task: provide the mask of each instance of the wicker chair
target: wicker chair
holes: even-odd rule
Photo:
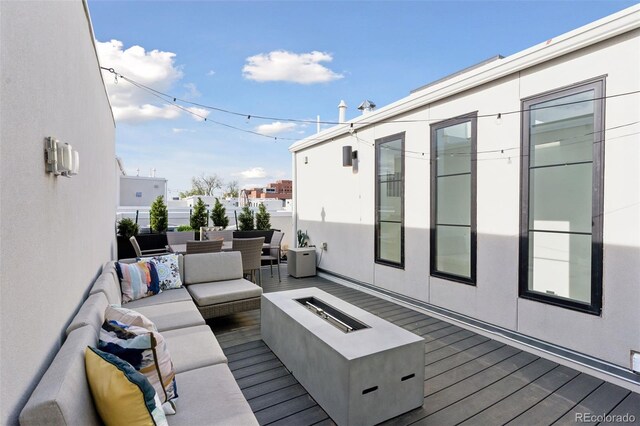
[[[214,239],[221,238],[225,241],[233,241],[233,230],[213,230],[212,227],[200,227],[200,238],[202,241],[206,240],[210,240]]]
[[[261,255],[265,237],[261,237],[257,238],[244,238],[240,239],[234,238],[232,251],[240,251],[242,256],[243,272],[246,274],[250,274],[252,282],[256,283],[256,277],[255,271],[258,271],[259,277],[259,282],[256,284],[262,285],[261,274],[260,267],[261,269]]]
[[[270,245],[269,254],[261,256],[261,260],[268,260],[270,264],[270,269],[271,277],[273,277],[273,271],[272,268],[274,259],[277,264],[279,282],[281,282],[280,262],[281,256],[281,244],[284,234],[285,233],[276,231],[273,234]]]
[[[186,254],[207,253],[220,252],[222,248],[223,243],[223,239],[215,239],[217,240],[194,241],[187,241],[186,246]]]
[[[169,253],[166,249],[155,249],[141,250],[140,246],[134,235],[129,239],[133,247],[137,257],[161,255]]]

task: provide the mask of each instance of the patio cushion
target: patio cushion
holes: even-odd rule
[[[85,353],[86,375],[96,407],[102,419],[106,425],[168,425],[156,392],[144,376],[137,371],[130,365],[116,356],[87,346]]]
[[[158,273],[160,286],[161,290],[163,291],[182,287],[182,282],[177,254],[167,254],[169,255],[158,256],[154,256],[150,258],[146,258],[145,260],[152,262],[156,267]]]
[[[198,306],[206,306],[221,303],[232,302],[251,298],[260,297],[262,293],[262,288],[242,278],[219,282],[215,282],[196,284],[191,285],[187,288]]]
[[[198,326],[166,331],[162,333],[168,348],[171,354],[176,373],[179,373],[215,364],[226,363],[227,359],[225,355],[209,326],[205,325]],[[178,389],[181,391],[181,382]]]
[[[105,269],[109,272],[105,273],[103,272],[96,280],[89,293],[94,294],[98,292],[101,292],[105,294],[109,303],[119,305],[122,303],[121,295],[121,291],[118,278],[117,278],[113,262],[109,262],[111,269]]]
[[[171,425],[203,425],[234,426],[241,425],[245,426],[258,425],[257,421],[250,407],[237,384],[230,370],[226,364],[218,364],[181,373],[177,375],[177,380],[180,384],[180,394],[179,409],[175,415],[170,417]]]
[[[190,327],[205,324],[204,319],[193,302],[189,301],[166,303],[158,305],[153,305],[138,307],[135,310],[141,313],[153,322],[161,333],[168,330]]]
[[[138,307],[168,303],[183,301],[191,301],[192,299],[185,287],[167,290],[155,295],[129,302],[121,306],[127,308],[137,310]]]
[[[109,305],[108,301],[104,293],[98,292],[90,295],[80,308],[80,309],[69,325],[66,330],[66,335],[68,335],[74,330],[86,325],[91,325],[97,334],[104,320],[105,310]]]
[[[107,306],[104,313],[104,321],[109,321],[114,320],[120,323],[141,327],[151,331],[157,331],[157,328],[154,323],[147,318],[142,314],[134,310],[115,306]]]
[[[46,424],[59,425],[97,425],[101,423],[98,414],[95,410],[85,372],[84,348],[96,345],[97,335],[94,329],[88,325],[72,331],[56,355],[52,363],[45,373],[20,414],[20,423],[34,425]]]
[[[206,282],[212,282],[242,278],[242,258],[240,252],[220,252],[218,253],[211,253],[193,254],[184,256],[185,284],[194,284]]]
[[[132,264],[116,262],[115,266],[120,282],[122,297],[124,303],[160,293],[159,281],[157,271],[154,264],[145,260],[141,260]]]
[[[98,349],[116,356],[130,364],[147,378],[159,396],[161,403],[170,402],[178,397],[175,379],[175,370],[170,353],[163,336],[158,332],[150,331],[145,328],[122,324],[115,321],[105,321],[100,331]]]

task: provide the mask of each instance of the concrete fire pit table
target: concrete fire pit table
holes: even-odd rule
[[[317,288],[302,289],[264,294],[261,301],[261,331],[263,340],[316,401],[338,425],[373,425],[423,405],[424,393],[424,340],[420,337]]]

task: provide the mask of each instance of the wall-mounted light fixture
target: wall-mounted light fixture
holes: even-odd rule
[[[79,153],[73,149],[71,145],[67,143],[63,143],[53,137],[47,137],[45,140],[45,163],[46,171],[57,176],[61,175],[66,177],[70,177],[78,174],[79,168]]]
[[[342,159],[343,165],[344,167],[353,166],[353,160],[357,160],[358,156],[358,151],[356,150],[352,150],[352,146],[343,146],[342,149],[343,154]]]

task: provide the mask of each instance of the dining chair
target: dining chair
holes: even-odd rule
[[[259,279],[259,285],[262,286],[261,271],[261,255],[265,237],[259,237],[257,238],[244,238],[240,239],[234,238],[232,248],[233,251],[240,251],[242,256],[243,272],[245,274],[250,274],[252,282],[256,283],[256,276],[255,272],[258,271]]]
[[[190,232],[167,232],[166,234],[168,245],[182,244],[186,244],[190,240],[194,240],[194,232],[192,231]]]
[[[137,257],[161,255],[169,253],[166,249],[151,249],[141,250],[140,246],[135,236],[131,236],[129,239],[132,245]]]
[[[233,237],[233,230],[211,230],[211,228],[201,227],[201,240],[208,240],[212,239],[221,238],[225,241],[232,241]]]
[[[186,254],[207,253],[220,252],[222,248],[223,240],[221,239],[214,239],[216,240],[194,241],[186,241]]]
[[[280,262],[281,256],[281,244],[284,234],[284,232],[274,231],[271,241],[270,246],[267,250],[268,250],[268,254],[262,255],[260,260],[268,260],[270,265],[271,278],[273,275],[273,271],[272,268],[274,259],[277,264],[279,282],[281,282]]]

